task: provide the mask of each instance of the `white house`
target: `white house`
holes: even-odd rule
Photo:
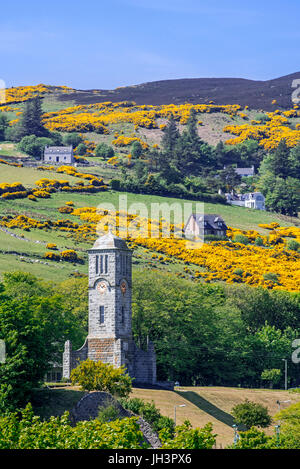
[[[229,193],[225,194],[226,199],[229,204],[244,207],[260,210],[265,210],[265,198],[263,194],[259,192],[254,192],[250,193],[242,194]]]
[[[73,146],[66,146],[68,147],[60,146],[46,146],[44,150],[44,163],[70,165],[74,164],[75,161],[73,153]]]
[[[251,193],[245,194],[245,207],[260,210],[265,210],[265,198],[262,193],[258,192],[253,192],[255,193]]]

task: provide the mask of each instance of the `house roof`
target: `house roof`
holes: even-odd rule
[[[249,193],[245,194],[245,200],[261,198],[265,199],[264,195],[262,193],[258,192],[251,192],[253,193]]]
[[[72,154],[73,149],[72,145],[70,146],[46,146],[44,152],[46,154]]]
[[[200,226],[204,224],[208,228],[215,229],[213,230],[218,230],[223,229],[221,230],[227,229],[227,226],[221,216],[216,214],[197,214],[197,213],[191,215],[187,223],[188,224],[190,220],[191,217],[193,217],[198,225]]]
[[[240,175],[254,175],[254,168],[252,167],[250,168],[235,168],[236,173]]]

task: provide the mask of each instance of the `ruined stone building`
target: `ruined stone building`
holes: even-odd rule
[[[153,344],[149,343],[147,351],[139,349],[132,338],[132,329],[131,325],[132,315],[131,297],[132,281],[132,251],[128,249],[126,242],[110,233],[97,239],[92,249],[88,250],[89,260],[89,322],[88,335],[84,344],[79,350],[73,350],[70,341],[66,342],[63,357],[63,378],[69,378],[72,369],[76,367],[80,361],[90,358],[95,361],[100,360],[118,367],[125,365],[130,376],[135,379],[134,383],[143,383],[156,384],[156,357]]]

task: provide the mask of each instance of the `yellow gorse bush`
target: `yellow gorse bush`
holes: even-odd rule
[[[252,244],[260,236],[264,242],[264,247],[251,244],[246,245],[230,241],[221,241],[205,244],[200,248],[192,249],[185,239],[176,235],[183,226],[175,226],[163,220],[149,220],[133,215],[121,212],[114,213],[92,207],[84,207],[73,210],[72,215],[80,218],[81,223],[75,223],[69,220],[45,221],[38,221],[22,215],[17,217],[8,216],[0,218],[0,225],[10,228],[33,229],[52,229],[62,231],[70,234],[78,241],[92,242],[101,233],[105,233],[109,226],[118,235],[126,238],[132,247],[141,246],[150,251],[165,256],[164,260],[176,259],[182,261],[187,265],[191,264],[206,270],[196,272],[196,277],[201,278],[206,282],[221,281],[229,283],[244,283],[252,286],[293,291],[299,291],[300,277],[300,253],[286,248],[285,238],[294,238],[300,240],[300,228],[294,227],[281,227],[277,224],[265,225],[270,231],[269,236],[263,236],[254,230],[244,231],[229,227],[228,237],[233,239],[236,234],[244,234]],[[278,278],[278,282],[271,280],[265,280],[264,275],[272,273]]]
[[[60,111],[45,113],[43,116],[45,126],[50,130],[57,130],[69,132],[74,131],[88,132],[94,130],[100,133],[109,133],[108,127],[113,124],[124,123],[129,123],[133,124],[135,129],[142,127],[147,129],[160,128],[163,130],[165,124],[158,124],[158,119],[169,119],[171,116],[182,124],[186,123],[192,110],[198,113],[206,113],[221,112],[234,116],[241,110],[241,106],[237,105],[229,105],[201,104],[195,105],[187,103],[180,105],[163,105],[159,106],[145,105],[137,105],[133,102],[122,102],[116,103],[108,102],[85,105],[79,105],[67,108]]]
[[[300,132],[299,128],[293,129],[290,126],[288,118],[293,117],[300,117],[300,112],[296,110],[290,110],[288,111],[268,113],[267,114],[270,120],[263,124],[259,121],[252,121],[248,124],[238,125],[231,125],[224,127],[223,131],[237,136],[236,138],[227,140],[225,144],[233,145],[241,143],[250,138],[255,140],[267,150],[274,149],[278,146],[281,140],[285,139],[288,146],[293,147],[297,145],[300,141]]]
[[[241,282],[254,286],[262,286],[266,288],[284,289],[291,291],[298,291],[300,278],[300,254],[286,249],[284,241],[277,242],[283,238],[293,236],[299,239],[300,235],[300,228],[278,228],[276,224],[267,225],[271,231],[269,236],[263,236],[254,230],[244,231],[231,228],[227,231],[229,238],[233,238],[235,234],[245,234],[252,243],[258,237],[262,237],[265,247],[256,246],[252,244],[246,245],[229,241],[222,241],[205,244],[199,249],[189,249],[186,240],[175,236],[175,232],[183,227],[170,225],[162,221],[148,220],[132,215],[118,212],[109,214],[104,210],[100,211],[95,208],[89,207],[74,210],[73,215],[80,217],[86,224],[81,226],[77,231],[83,238],[90,235],[92,231],[103,232],[110,226],[115,226],[115,233],[122,236],[125,231],[128,240],[134,244],[181,260],[187,263],[206,268],[207,272],[198,272],[198,277],[202,277],[207,282],[221,280],[228,283]],[[279,280],[278,284],[264,278],[264,274],[273,273],[277,275]],[[238,275],[234,272],[238,269],[242,270],[242,275]],[[152,232],[156,232],[157,237],[151,237]],[[164,237],[167,232],[171,233],[169,237]]]

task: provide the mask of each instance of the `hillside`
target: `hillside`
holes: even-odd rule
[[[9,130],[17,129],[22,115],[35,96],[41,97],[40,121],[46,131],[63,139],[75,136],[80,138],[84,151],[79,158],[77,152],[78,142],[74,147],[79,163],[78,169],[74,167],[39,166],[39,159],[44,147],[36,147],[36,154],[22,153],[16,139],[0,142],[0,216],[0,223],[2,243],[0,272],[20,268],[49,279],[61,280],[69,276],[87,273],[87,250],[95,239],[99,218],[95,208],[110,203],[110,218],[117,215],[121,195],[127,197],[128,214],[136,213],[138,203],[143,205],[149,218],[157,221],[160,215],[153,215],[150,209],[154,204],[176,204],[182,209],[186,203],[196,209],[191,200],[205,201],[204,208],[206,214],[219,214],[230,229],[230,239],[221,244],[205,244],[201,252],[192,253],[176,239],[161,242],[137,235],[131,236],[128,240],[135,252],[134,265],[136,270],[146,268],[163,270],[180,276],[207,281],[244,282],[254,286],[297,290],[297,281],[299,254],[295,251],[285,250],[291,237],[300,240],[298,219],[269,212],[248,209],[224,204],[217,192],[215,176],[227,161],[227,152],[219,163],[214,149],[209,150],[203,141],[215,146],[220,140],[227,142],[228,157],[235,161],[234,148],[239,142],[254,143],[257,167],[261,161],[263,152],[276,148],[284,135],[290,147],[294,147],[300,139],[300,112],[297,107],[286,111],[277,109],[278,103],[274,101],[272,113],[263,112],[236,104],[223,104],[183,104],[149,105],[118,101],[126,97],[120,95],[117,102],[99,100],[100,93],[96,90],[89,92],[73,90],[64,86],[56,87],[38,85],[7,90],[7,104],[0,107],[9,122]],[[195,134],[201,137],[199,149],[202,159],[188,175],[196,178],[190,184],[183,171],[178,183],[173,188],[157,186],[157,167],[165,157],[160,153],[163,135],[170,118],[174,118],[180,137],[184,136],[192,112],[195,117]],[[109,145],[115,156],[108,159],[97,154],[98,143]],[[60,254],[71,249],[77,252],[78,262],[65,262]],[[250,244],[236,247],[232,240],[236,234],[246,235]],[[254,156],[250,146],[240,164],[252,165]],[[94,99],[92,104],[76,104],[78,96],[86,100],[88,92]],[[132,158],[132,149],[137,142],[141,148],[140,156]],[[143,176],[134,175],[139,162],[144,166]],[[129,186],[117,187],[110,184],[113,179],[120,184],[129,182]],[[295,76],[277,80],[282,85]],[[250,182],[248,191],[256,190],[255,182]],[[183,147],[176,164],[180,169]],[[132,186],[135,177],[141,187]],[[53,253],[46,244],[56,245]],[[205,175],[208,163],[210,174]],[[186,89],[193,90],[187,82]],[[255,245],[256,239],[263,244]],[[9,132],[4,135],[14,137]],[[186,222],[183,218],[178,224]]]
[[[300,78],[300,71],[293,74],[278,78],[265,81],[261,81],[249,80],[241,78],[199,78],[168,80],[158,81],[117,88],[113,90],[77,90],[72,93],[60,96],[61,101],[70,100],[74,100],[76,104],[89,104],[108,101],[116,102],[125,101],[134,101],[138,104],[160,105],[165,104],[182,104],[186,103],[199,104],[199,103],[208,104],[212,99],[217,105],[234,104],[247,105],[255,109],[263,109],[267,111],[272,110],[272,100],[276,100],[279,107],[286,109],[291,108],[292,80]]]
[[[148,210],[148,214],[151,220],[151,210],[152,204],[158,204],[168,203],[170,206],[175,203],[182,207],[186,204],[192,204],[196,207],[195,202],[175,198],[109,191],[97,194],[55,193],[49,198],[32,201],[27,198],[18,200],[0,200],[0,273],[11,270],[19,270],[28,271],[49,280],[63,280],[77,272],[86,275],[88,271],[86,250],[91,247],[93,237],[86,239],[74,231],[65,228],[59,229],[49,228],[43,229],[33,226],[28,227],[20,222],[11,227],[5,227],[1,219],[8,216],[15,219],[21,215],[42,223],[48,220],[70,220],[74,223],[79,223],[84,227],[84,221],[80,221],[80,217],[69,214],[60,213],[59,208],[65,206],[67,201],[72,201],[75,209],[87,207],[102,207],[108,203],[119,210],[119,195],[127,196],[128,212],[133,214],[138,204],[142,204]],[[204,207],[206,213],[217,213],[222,216],[228,225],[234,228],[244,230],[257,230],[263,236],[268,235],[268,230],[258,227],[259,224],[277,223],[283,226],[292,226],[293,222],[282,218],[275,214],[232,206],[206,203]],[[194,275],[199,268],[191,262],[186,273],[186,262],[175,256],[169,256],[159,252],[154,248],[149,248],[140,244],[134,244],[134,270],[138,271],[145,268],[156,269],[184,276]],[[0,183],[9,182],[20,180],[28,187],[32,187],[35,181],[41,178],[40,171],[34,168],[16,168],[0,164]],[[55,243],[59,251],[75,249],[85,263],[56,262],[43,258],[48,251],[47,243]],[[57,177],[55,172],[42,172],[51,179]],[[70,176],[66,176],[70,180],[75,179]]]
[[[216,387],[180,387],[173,391],[142,388],[133,388],[130,397],[140,398],[147,402],[153,401],[162,414],[174,419],[174,406],[186,405],[176,411],[176,423],[180,426],[185,420],[189,420],[194,428],[201,427],[210,422],[213,424],[213,431],[218,435],[216,440],[217,448],[232,444],[234,433],[232,427],[234,421],[230,414],[232,407],[246,399],[259,403],[267,407],[272,417],[279,411],[277,401],[291,400],[291,403],[299,402],[300,398],[299,394],[294,394],[287,391],[262,389],[247,389]],[[52,415],[60,415],[65,411],[71,411],[83,394],[77,387],[60,388],[46,389],[36,391],[33,403],[36,414],[48,419]],[[274,432],[274,426],[272,425],[265,431],[271,436]]]

